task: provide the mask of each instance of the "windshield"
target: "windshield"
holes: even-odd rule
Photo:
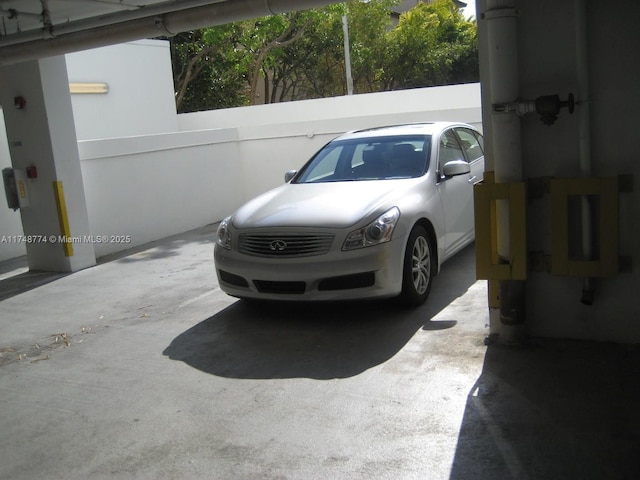
[[[428,167],[428,160],[430,151],[431,137],[426,135],[403,135],[354,139],[331,142],[318,152],[302,169],[294,183],[308,183],[350,181],[380,180],[418,177],[424,175]]]

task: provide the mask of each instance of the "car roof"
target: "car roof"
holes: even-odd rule
[[[457,122],[422,122],[418,123],[410,123],[394,125],[376,127],[365,129],[350,131],[340,136],[335,140],[340,140],[375,136],[402,135],[432,135],[449,127],[456,126],[460,126],[475,129],[469,125]]]

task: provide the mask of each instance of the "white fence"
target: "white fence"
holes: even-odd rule
[[[128,235],[133,242],[126,244],[95,244],[97,257],[216,222],[232,212],[244,201],[282,183],[285,171],[299,167],[322,145],[344,131],[382,125],[421,121],[449,120],[481,125],[480,87],[476,84],[361,95],[177,115],[178,132],[84,141],[78,143],[90,224],[93,235]],[[22,234],[19,214],[4,207],[0,211],[0,236]],[[23,245],[0,244],[0,260],[26,254]],[[0,141],[1,167],[9,166],[5,139]]]

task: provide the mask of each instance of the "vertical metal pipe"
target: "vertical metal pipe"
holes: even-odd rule
[[[487,33],[487,60],[489,72],[488,93],[490,106],[514,102],[520,95],[517,42],[517,17],[518,13],[513,0],[486,0],[486,10],[481,17],[486,23]],[[490,164],[494,171],[496,183],[519,182],[523,177],[520,120],[515,114],[498,113],[492,111],[489,117],[491,123],[490,134]],[[525,315],[525,286],[523,281],[508,280],[500,282],[500,341],[505,343],[518,342],[521,336]],[[509,223],[508,202],[501,201],[495,206],[498,220],[497,244],[498,256],[507,263],[510,256]]]
[[[487,0],[487,10],[483,15],[487,23],[489,49],[488,56],[490,75],[489,84],[491,105],[513,103],[519,96],[519,85],[517,39],[517,11],[512,0]],[[521,181],[522,175],[520,121],[517,115],[511,114],[495,113],[491,115],[492,128],[493,159],[496,182],[502,182]],[[499,247],[507,258],[509,253],[508,241],[503,239]]]
[[[592,175],[590,119],[589,91],[586,14],[585,0],[574,0],[576,59],[577,94],[579,137],[579,162],[581,176],[588,177]],[[592,237],[593,233],[591,207],[589,196],[582,196],[581,201],[582,241],[583,257],[590,261],[593,257],[593,246]],[[589,278],[583,278],[583,286],[582,303],[589,305],[593,303],[594,292],[593,281]]]
[[[353,81],[351,69],[350,44],[348,24],[347,14],[342,16],[343,30],[344,47],[345,67],[347,90],[347,94],[352,96],[353,92]]]

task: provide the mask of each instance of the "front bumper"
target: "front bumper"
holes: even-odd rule
[[[398,295],[402,288],[402,271],[404,251],[404,243],[397,239],[383,244],[351,251],[332,251],[323,255],[293,258],[269,258],[246,255],[233,250],[228,250],[216,245],[214,256],[219,285],[224,292],[234,297],[270,300],[303,301],[326,301],[394,297]]]

